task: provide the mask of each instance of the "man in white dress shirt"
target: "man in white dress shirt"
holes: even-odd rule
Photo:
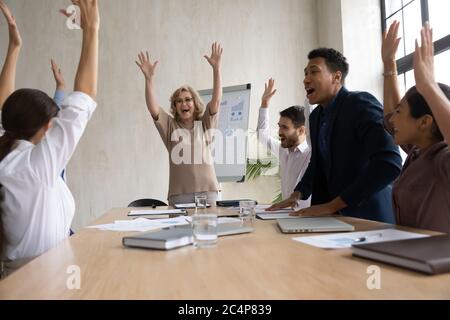
[[[305,123],[306,121],[304,108],[299,106],[293,106],[280,112],[280,118],[278,124],[278,128],[279,140],[270,136],[269,123],[269,114],[268,109],[270,100],[276,92],[274,88],[275,83],[273,79],[269,79],[262,97],[261,107],[259,111],[258,125],[257,129],[258,135],[258,140],[264,145],[266,145],[269,151],[278,158],[280,167],[281,187],[282,195],[283,199],[289,198],[296,186],[303,176],[309,164],[311,154],[311,150],[308,144]],[[307,200],[299,201],[297,205],[300,208],[310,207],[310,198]]]

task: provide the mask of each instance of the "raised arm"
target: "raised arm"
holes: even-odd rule
[[[265,90],[262,96],[261,101],[261,107],[264,108],[268,108],[271,98],[274,96],[277,90],[278,89],[274,89],[275,85],[275,80],[273,79],[271,77],[265,85]]]
[[[156,67],[159,61],[156,61],[152,64],[150,61],[149,53],[144,54],[143,52],[140,52],[138,56],[139,62],[137,60],[136,63],[141,70],[145,78],[145,94],[147,107],[151,115],[154,120],[158,120],[160,111],[160,108],[156,100],[153,83]]]
[[[259,113],[257,127],[257,137],[260,143],[267,147],[271,153],[277,157],[279,157],[280,141],[275,139],[270,136],[270,130],[268,110],[269,104],[271,99],[277,91],[275,88],[275,82],[271,77],[266,84],[265,82],[265,89],[262,96],[261,101],[261,108],[259,109]],[[259,154],[265,154],[264,153]]]
[[[100,20],[97,0],[72,0],[72,2],[80,7],[81,26],[83,33],[82,49],[74,86],[74,91],[79,91],[85,93],[95,100],[97,93],[98,65],[98,37]]]
[[[443,135],[446,142],[450,143],[450,102],[439,87],[435,80],[434,71],[434,58],[433,35],[432,30],[427,22],[427,25],[421,29],[421,46],[420,48],[416,39],[416,47],[414,55],[414,72],[417,90],[424,98],[432,111],[437,124]]]
[[[213,93],[211,101],[207,104],[211,115],[216,114],[219,110],[222,97],[222,90],[221,67],[221,57],[223,52],[223,48],[216,42],[212,44],[212,51],[209,57],[206,55],[204,56],[213,69]]]
[[[62,74],[61,70],[56,63],[55,63],[52,58],[51,63],[51,67],[52,71],[55,81],[56,85],[56,89],[54,95],[54,99],[58,106],[61,106],[66,96],[65,89],[65,81]]]
[[[21,46],[22,46],[22,40],[14,18],[9,9],[4,2],[0,0],[0,9],[5,17],[8,24],[9,34],[9,43],[6,58],[2,70],[0,74],[0,110],[1,110],[5,101],[8,97],[15,89],[15,84],[16,68]]]
[[[65,81],[60,68],[58,66],[54,61],[55,60],[51,59],[51,67],[53,75],[55,80],[56,86],[56,90],[65,90]]]
[[[401,98],[397,74],[396,58],[395,57],[401,38],[398,38],[398,33],[400,22],[394,21],[389,28],[388,32],[384,31],[382,45],[382,58],[384,66],[384,114],[386,115],[392,113],[396,107],[400,102]]]

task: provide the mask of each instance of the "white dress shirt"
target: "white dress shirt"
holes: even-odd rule
[[[311,154],[311,150],[306,141],[297,146],[292,152],[287,148],[283,148],[280,141],[270,136],[269,127],[269,121],[268,108],[260,108],[259,114],[257,131],[259,140],[263,145],[267,145],[269,151],[278,158],[280,168],[281,188],[283,200],[287,198],[293,193],[296,186],[300,181],[305,173],[310,161]],[[310,207],[311,199],[298,201],[298,208],[305,208]]]
[[[24,140],[19,140],[14,148],[0,163],[0,177],[1,191],[4,195],[4,200],[1,204],[3,211],[2,219],[5,233],[6,246],[4,260],[14,260],[34,257],[50,249],[69,236],[69,231],[75,210],[75,204],[71,193],[60,175],[70,159],[92,114],[96,107],[96,102],[89,96],[81,92],[73,92],[65,99],[57,116],[53,120],[53,124],[42,141],[36,145]]]

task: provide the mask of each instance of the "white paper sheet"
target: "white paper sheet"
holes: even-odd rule
[[[158,210],[154,209],[156,210],[132,210],[128,212],[128,216],[132,216],[151,215],[155,215],[174,214],[182,214],[186,213],[186,211],[182,209],[172,209]]]
[[[178,209],[194,209],[196,208],[196,204],[194,203],[186,203],[182,204],[175,204],[174,207]],[[211,205],[210,204],[206,204],[207,208],[211,207]]]
[[[196,205],[195,203],[185,203],[181,204],[175,204],[174,207],[180,209],[193,209],[197,206]]]
[[[118,220],[113,223],[109,224],[90,226],[86,228],[93,228],[108,231],[129,232],[134,231],[138,232],[142,232],[164,228],[172,226],[190,224],[187,218],[182,216],[182,217],[171,218],[167,219],[159,219],[151,220],[143,218],[140,218],[132,220]]]
[[[298,216],[290,216],[290,213],[278,212],[277,210],[276,212],[262,213],[257,213],[256,216],[261,219],[264,220],[270,220],[283,219],[298,218]],[[292,212],[294,211],[289,211]]]
[[[354,244],[370,243],[390,241],[428,237],[428,235],[414,233],[393,229],[383,229],[383,230],[343,233],[314,236],[304,237],[298,237],[292,238],[293,240],[324,249],[336,249],[349,248]]]
[[[255,213],[257,214],[261,213],[265,214],[269,214],[286,213],[290,213],[295,211],[294,209],[290,208],[281,209],[274,211],[266,211],[267,208],[271,207],[271,205],[257,205],[255,208]]]
[[[219,217],[218,220],[218,224],[233,223],[241,223],[241,219],[237,218],[227,217]],[[192,223],[192,216],[185,216],[184,219],[190,223]]]

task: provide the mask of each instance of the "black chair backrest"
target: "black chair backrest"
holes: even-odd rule
[[[140,199],[133,201],[127,206],[130,207],[144,207],[163,206],[167,206],[167,204],[159,200],[155,199]]]

